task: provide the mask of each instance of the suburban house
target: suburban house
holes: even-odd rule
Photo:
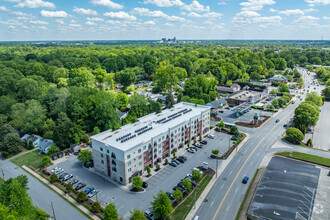
[[[116,110],[117,117],[121,120],[127,117],[128,113],[129,112],[123,112],[119,110]]]
[[[42,153],[47,154],[49,149],[54,143],[53,141],[48,139],[45,139],[40,143],[39,148],[39,152]]]
[[[217,112],[218,110],[228,106],[228,104],[226,100],[222,98],[216,98],[215,100],[206,104],[206,106],[207,106],[211,107],[211,111],[213,112]]]
[[[225,94],[229,93],[233,93],[238,91],[242,88],[237,84],[235,83],[229,87],[227,86],[217,86],[217,89],[218,93]]]
[[[72,144],[71,146],[70,144],[70,149],[72,152],[76,152],[80,150],[80,146],[77,144]]]
[[[275,82],[286,83],[288,82],[288,78],[286,76],[282,75],[275,75],[270,78],[269,79],[270,82]]]
[[[38,147],[42,141],[43,139],[43,138],[37,135],[32,134],[34,135],[32,135],[26,134],[20,139],[25,140],[26,140],[26,144],[28,145],[30,141],[31,140],[34,147]]]

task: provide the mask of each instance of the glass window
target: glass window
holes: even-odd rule
[[[131,161],[129,161],[128,164],[129,167],[131,165]]]
[[[142,159],[142,158],[141,154],[138,158],[138,159]]]
[[[146,146],[144,146],[143,148],[145,151],[146,147]]]
[[[142,162],[140,162],[139,165],[140,167],[142,164]]]
[[[159,143],[161,140],[161,138],[159,138],[158,141]]]
[[[104,157],[102,153],[101,155],[102,159]]]
[[[110,152],[108,149],[107,151],[108,155]]]
[[[130,159],[131,156],[129,155],[127,155],[127,159]]]
[[[130,169],[129,167],[128,172],[131,172],[131,168]]]
[[[147,153],[145,151],[144,155],[145,157]]]
[[[139,148],[138,153],[141,153],[141,149],[140,150]]]
[[[113,165],[112,170],[112,171],[117,172],[116,166],[115,168]]]
[[[111,156],[112,158],[116,159],[116,157],[115,153],[112,153]]]
[[[164,136],[163,135],[162,140],[164,140]]]
[[[100,151],[103,151],[103,149],[104,148],[100,147]]]
[[[147,161],[147,159],[144,159],[144,163],[148,162]]]
[[[104,160],[101,160],[101,163],[104,164]]]

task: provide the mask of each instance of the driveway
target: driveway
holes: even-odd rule
[[[97,198],[100,203],[104,206],[112,201],[115,204],[119,214],[126,219],[130,216],[130,210],[137,208],[144,211],[150,207],[150,204],[153,200],[153,196],[157,194],[160,190],[172,192],[172,188],[189,173],[191,173],[192,169],[197,166],[203,165],[203,162],[207,162],[210,168],[215,169],[216,161],[208,157],[213,149],[220,149],[220,154],[224,152],[228,149],[229,143],[231,136],[218,132],[214,132],[215,137],[214,139],[206,138],[208,144],[201,149],[198,148],[197,154],[192,154],[183,149],[177,153],[177,156],[184,155],[189,159],[183,164],[181,164],[177,167],[172,167],[168,165],[164,167],[159,171],[153,175],[147,180],[148,187],[145,193],[133,193],[113,183],[106,180],[100,176],[82,167],[82,163],[78,161],[75,155],[68,156],[68,159],[56,165],[61,167],[67,172],[71,173],[81,181],[88,185],[84,188],[88,187],[93,187],[99,189],[99,192]],[[221,163],[221,160],[219,160],[218,167]],[[96,200],[95,195],[92,199]],[[53,166],[48,169],[51,169]]]

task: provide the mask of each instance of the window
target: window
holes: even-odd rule
[[[129,167],[128,172],[131,172],[131,168],[130,169]]]
[[[112,160],[112,164],[116,166],[116,164],[115,160]]]
[[[143,149],[144,151],[146,148],[146,146],[144,146]]]
[[[147,153],[145,151],[144,155],[145,157]]]
[[[142,158],[141,154],[138,158],[139,160],[142,159]]]
[[[127,155],[127,159],[130,159],[131,156],[129,155]]]
[[[157,158],[157,154],[156,155],[155,153],[154,158]]]
[[[101,163],[104,164],[104,160],[101,160]]]
[[[104,157],[102,153],[101,155],[102,159]]]
[[[153,159],[151,158],[153,157],[149,156],[149,161]]]
[[[158,153],[161,154],[161,150],[160,149]]]
[[[154,152],[157,152],[157,148],[154,148]]]
[[[180,131],[180,128],[177,130]]]
[[[177,130],[175,130],[175,133],[177,133]]]
[[[158,141],[159,143],[161,140],[161,138],[159,138]]]
[[[107,148],[107,152],[109,155],[110,152]]]
[[[139,148],[138,153],[141,153],[141,149],[140,150]]]
[[[120,182],[123,182],[123,178],[121,176],[120,178]]]
[[[147,159],[144,159],[144,163],[148,162],[147,161]]]
[[[115,153],[112,153],[111,156],[112,158],[116,159],[116,157]]]
[[[100,147],[100,151],[103,151],[103,149],[104,148]]]
[[[115,168],[113,165],[112,170],[112,171],[117,172],[116,166]]]
[[[139,165],[140,167],[142,164],[142,162],[140,162]]]
[[[164,136],[163,135],[162,140],[164,140]]]
[[[131,165],[131,161],[129,161],[128,164],[129,167]]]

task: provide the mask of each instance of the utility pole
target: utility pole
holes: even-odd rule
[[[56,220],[55,211],[54,212],[53,202],[51,200],[51,204],[53,215],[54,220]]]
[[[96,202],[98,202],[98,197],[97,196],[98,192],[96,194]],[[98,191],[98,189],[96,190]]]

